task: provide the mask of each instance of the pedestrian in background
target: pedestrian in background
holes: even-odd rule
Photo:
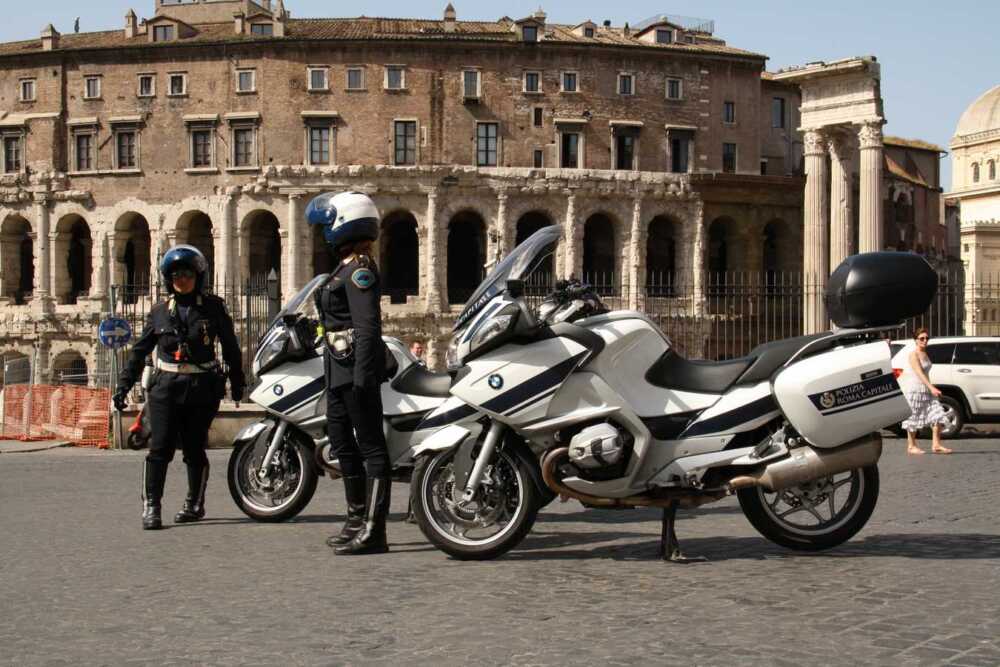
[[[409,350],[416,361],[422,365],[426,366],[426,361],[424,357],[425,353],[425,349],[424,342],[418,338],[412,340]]]
[[[930,334],[926,328],[918,328],[914,335],[915,349],[909,353],[908,360],[899,379],[899,383],[912,412],[911,416],[901,424],[907,432],[908,442],[907,450],[908,454],[922,455],[926,452],[918,446],[916,440],[917,431],[927,427],[932,427],[932,451],[937,454],[949,454],[953,451],[943,446],[940,439],[940,426],[946,417],[946,411],[938,399],[943,393],[932,384],[929,378],[932,363],[926,352]]]

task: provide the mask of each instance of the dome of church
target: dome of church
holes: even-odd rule
[[[956,139],[981,132],[1000,129],[1000,84],[989,90],[973,102],[966,110],[961,117],[955,132]]]

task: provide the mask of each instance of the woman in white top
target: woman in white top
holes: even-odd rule
[[[937,399],[941,396],[942,392],[929,381],[929,374],[932,364],[927,354],[929,335],[927,328],[919,328],[914,335],[916,347],[908,356],[908,363],[898,381],[912,411],[912,415],[902,423],[902,427],[907,431],[908,439],[907,453],[912,454],[925,454],[924,450],[917,445],[916,434],[921,428],[932,427],[932,451],[937,454],[949,454],[953,451],[943,446],[940,440],[940,425],[946,417],[945,409]]]

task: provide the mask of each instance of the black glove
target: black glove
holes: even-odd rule
[[[231,390],[231,394],[233,402],[239,403],[243,401],[245,388],[241,386],[233,386]]]
[[[117,410],[124,411],[128,405],[128,396],[129,390],[124,388],[119,388],[113,396],[113,402]]]

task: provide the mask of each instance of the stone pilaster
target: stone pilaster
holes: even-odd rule
[[[214,269],[217,288],[217,293],[225,298],[237,288],[240,277],[238,269],[235,265],[233,249],[237,210],[236,197],[232,195],[225,195],[223,202],[222,218],[220,222],[219,247],[215,253],[215,265]]]
[[[112,235],[103,231],[97,231],[92,251],[94,265],[92,275],[92,284],[90,296],[95,299],[104,299],[109,297],[109,288],[110,282],[124,283],[124,279],[119,281],[117,276],[112,275],[119,263],[110,253],[109,244],[114,242]]]
[[[704,282],[706,274],[707,246],[707,233],[703,202],[699,201],[696,207],[691,235],[691,245],[690,282],[692,289],[692,295],[694,300],[693,309],[695,315],[702,316],[706,309],[706,295],[704,289]]]
[[[424,258],[426,268],[425,272],[426,282],[425,289],[427,310],[431,312],[441,312],[443,305],[439,266],[444,264],[440,259],[442,244],[442,231],[437,220],[437,200],[438,196],[436,188],[432,188],[427,193],[427,208],[425,218],[427,233],[426,254]]]
[[[488,262],[495,265],[509,251],[508,242],[508,232],[507,211],[508,195],[505,190],[500,190],[497,194],[497,212],[494,229],[495,242],[494,255]]]
[[[305,259],[302,250],[302,241],[304,234],[303,215],[303,192],[294,192],[288,194],[288,212],[286,250],[287,277],[283,279],[285,296],[286,300],[303,287],[306,281],[303,276],[303,271]]]
[[[879,251],[884,248],[883,208],[882,196],[883,146],[882,121],[864,123],[858,133],[860,156],[859,241],[859,251],[864,252]]]
[[[51,308],[53,299],[51,266],[52,254],[52,241],[50,235],[50,212],[48,201],[44,198],[36,195],[34,203],[36,223],[34,230],[35,235],[35,245],[34,249],[36,260],[35,283],[33,290],[32,306],[43,312]]]
[[[628,287],[628,308],[635,310],[640,309],[642,304],[641,296],[643,292],[644,282],[643,278],[645,261],[645,252],[643,252],[642,217],[643,200],[641,196],[637,196],[633,201],[633,210],[629,238],[629,246],[628,261],[625,276]]]
[[[804,268],[803,273],[805,285],[804,304],[804,333],[809,334],[823,331],[828,327],[823,295],[828,275],[829,262],[828,239],[828,194],[827,141],[824,135],[817,131],[806,131],[804,138],[805,171],[807,179],[804,206]]]
[[[830,141],[831,173],[830,212],[830,246],[829,269],[831,273],[851,254],[851,243],[852,207],[850,162],[852,143],[847,137],[839,136]]]
[[[566,202],[566,214],[564,222],[565,246],[563,254],[565,258],[563,266],[563,277],[573,277],[582,278],[583,263],[582,252],[582,247],[583,226],[576,223],[576,195],[569,191]]]

